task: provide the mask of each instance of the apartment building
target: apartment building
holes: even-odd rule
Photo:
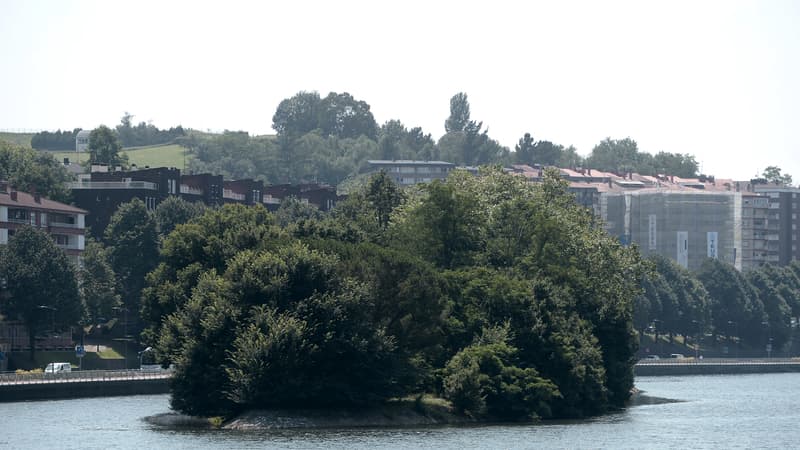
[[[79,181],[68,184],[72,191],[75,204],[79,207],[92,212],[87,220],[86,224],[93,236],[101,237],[109,223],[112,216],[120,205],[137,198],[144,202],[149,210],[154,210],[159,203],[169,196],[179,194],[180,179],[180,170],[173,168],[147,168],[138,170],[122,171],[110,171],[104,166],[95,166],[90,174],[82,176]]]
[[[68,205],[45,198],[35,193],[30,193],[19,191],[10,187],[7,182],[0,181],[0,245],[6,245],[17,229],[26,225],[39,228],[48,232],[53,238],[57,246],[63,249],[71,261],[77,264],[85,246],[85,223],[88,212],[83,209]]]
[[[298,184],[297,185],[285,184],[265,186],[262,200],[265,206],[271,210],[275,210],[279,207],[282,200],[289,197],[295,197],[301,201],[315,206],[322,211],[328,211],[332,209],[340,199],[338,195],[335,187],[329,185],[328,184]]]
[[[394,182],[401,186],[405,186],[430,182],[439,179],[446,179],[450,171],[455,168],[455,164],[441,161],[396,160],[368,160],[370,172],[376,173],[382,170],[386,172]]]
[[[763,180],[751,180],[750,185],[752,192],[768,197],[767,228],[767,238],[774,253],[769,255],[776,260],[778,265],[787,265],[796,260],[800,260],[800,250],[798,250],[800,235],[797,225],[800,212],[800,189],[794,187],[777,185],[759,182]]]
[[[742,192],[741,234],[741,248],[735,265],[738,270],[746,270],[760,267],[766,264],[779,264],[777,233],[770,232],[770,227],[775,228],[775,224],[769,225],[769,198],[763,195],[747,192]]]

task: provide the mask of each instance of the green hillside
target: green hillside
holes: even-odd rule
[[[123,149],[122,153],[127,154],[130,162],[140,168],[147,166],[152,167],[175,167],[181,169],[184,167],[184,148],[176,144],[141,147]],[[65,152],[50,152],[54,157],[60,161],[64,158],[68,158],[73,162],[85,162],[88,158],[88,152],[77,153],[73,151]],[[192,156],[186,153],[187,162]]]
[[[31,140],[34,134],[32,133],[20,133],[4,132],[0,132],[0,139],[11,143],[17,145],[21,145],[27,147],[31,147]]]

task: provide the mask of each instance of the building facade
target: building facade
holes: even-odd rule
[[[768,198],[767,227],[767,234],[770,246],[775,254],[771,254],[778,265],[787,265],[796,260],[800,260],[800,254],[798,250],[800,231],[797,226],[800,212],[800,189],[792,187],[758,183],[751,182],[752,191]]]
[[[119,171],[95,170],[77,181],[69,184],[72,191],[74,201],[77,206],[91,212],[86,224],[93,236],[102,237],[105,229],[108,225],[112,216],[120,205],[137,198],[144,202],[149,210],[155,210],[158,204],[170,195],[178,195],[180,187],[180,170],[173,168],[146,168],[141,170]]]
[[[730,264],[736,265],[737,249],[741,247],[741,232],[737,229],[741,219],[741,194],[734,192],[709,192],[663,188],[652,188],[625,192],[608,192],[601,197],[602,216],[608,232],[625,244],[636,244],[643,255],[659,254],[672,259],[685,268],[696,271],[706,258],[716,258]]]
[[[401,186],[405,186],[430,182],[439,179],[446,179],[450,171],[455,168],[455,164],[441,161],[394,160],[368,160],[371,173],[376,173],[382,170],[386,172],[394,182]]]
[[[24,226],[30,226],[41,229],[50,234],[58,247],[62,248],[73,263],[78,263],[85,247],[85,223],[88,212],[86,210],[44,198],[37,194],[23,192],[9,187],[8,183],[0,181],[0,245],[5,245],[18,229]]]

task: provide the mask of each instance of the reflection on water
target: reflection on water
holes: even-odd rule
[[[765,374],[761,375],[658,377],[637,378],[637,386],[650,395],[681,400],[685,402],[637,406],[624,411],[582,421],[549,422],[535,425],[495,425],[376,429],[275,430],[268,431],[163,430],[144,423],[143,417],[168,411],[168,396],[161,395],[0,404],[0,448],[18,449],[63,448],[89,449],[128,448],[144,449],[249,448],[310,449],[396,448],[400,449],[547,448],[800,448],[800,439],[792,436],[794,428],[800,421],[800,410],[794,401],[800,384],[800,374]]]

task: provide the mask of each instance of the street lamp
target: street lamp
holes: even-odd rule
[[[55,334],[55,313],[57,310],[57,308],[51,306],[43,305],[39,305],[38,304],[37,309],[44,310],[49,310],[51,313],[51,321],[52,331],[51,329],[52,334]]]
[[[698,359],[699,355],[700,337],[700,332],[701,324],[700,322],[696,320],[692,320],[692,322],[695,326],[696,333],[695,334],[695,359]]]
[[[142,362],[144,354],[153,351],[152,347],[148,347],[138,353],[139,359],[139,370],[143,369],[142,368]]]
[[[739,346],[740,338],[738,335],[738,323],[735,321],[728,321],[729,329],[728,331],[729,335],[729,339],[730,337],[730,326],[735,326],[736,330],[737,343],[736,348],[736,356],[738,359],[739,355]]]
[[[770,325],[768,321],[763,321],[762,324],[765,330],[765,348],[768,358],[771,358],[772,344],[771,330]]]
[[[124,343],[124,367],[126,371],[128,367],[127,362],[127,343],[128,339],[127,330],[127,317],[128,309],[125,307],[114,307],[113,310],[118,311],[123,311],[123,336],[122,340]]]
[[[659,355],[663,357],[663,344],[659,338],[659,332],[661,327],[662,321],[659,319],[653,319],[653,326],[655,333],[655,341],[658,345],[659,351]]]

